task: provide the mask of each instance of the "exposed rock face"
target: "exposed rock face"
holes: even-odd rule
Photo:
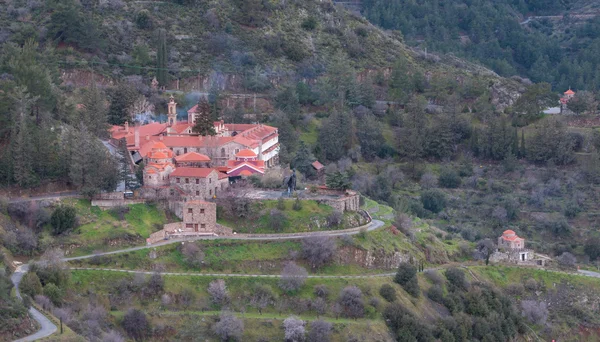
[[[356,264],[366,268],[389,269],[395,269],[399,267],[400,263],[409,261],[411,255],[398,252],[389,253],[381,250],[375,251],[361,249],[351,246],[345,246],[340,248],[339,248],[336,254],[336,262],[342,264]]]
[[[513,105],[520,96],[523,91],[525,91],[524,87],[521,87],[515,84],[505,84],[501,82],[494,82],[492,86],[489,88],[490,92],[491,102],[496,108],[498,110],[502,111],[506,108]]]

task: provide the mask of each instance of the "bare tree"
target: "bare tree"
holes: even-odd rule
[[[326,219],[328,227],[334,227],[340,225],[343,221],[343,213],[337,210],[335,210],[329,214]]]
[[[289,261],[284,267],[281,274],[281,278],[279,284],[280,288],[285,291],[295,291],[302,287],[304,284],[308,275],[306,269],[298,265],[292,261]]]
[[[299,342],[304,341],[305,337],[305,332],[304,321],[294,316],[289,316],[291,317],[286,318],[283,323],[285,332],[285,340],[288,342]]]
[[[125,338],[118,332],[114,330],[110,330],[109,332],[105,333],[102,337],[102,342],[125,342]]]
[[[496,206],[493,210],[492,212],[492,216],[497,222],[499,226],[503,225],[507,221],[508,215],[507,210],[504,208],[500,206]]]
[[[343,312],[346,317],[355,318],[361,318],[364,314],[364,304],[361,291],[358,287],[354,286],[346,286],[341,292],[339,300]]]
[[[576,261],[576,257],[572,254],[568,252],[563,252],[557,259],[560,266],[564,268],[571,268],[575,267]]]
[[[218,305],[223,305],[228,301],[229,297],[225,282],[223,279],[218,279],[213,281],[209,284],[208,291],[211,296],[212,302]]]
[[[43,295],[35,295],[35,297],[34,298],[36,303],[44,309],[44,310],[49,311],[52,309],[53,305],[49,298]]]
[[[262,310],[268,306],[273,301],[275,296],[271,287],[267,285],[257,284],[254,289],[252,297],[250,303],[252,306],[256,307],[260,314],[262,315]]]
[[[478,242],[477,249],[476,258],[485,260],[485,264],[487,265],[489,264],[489,260],[491,256],[495,251],[496,247],[494,243],[491,239],[487,238]]]
[[[317,314],[317,318],[321,315],[326,314],[325,313],[327,309],[327,305],[326,301],[322,298],[318,298],[314,299],[311,303],[311,307]]]
[[[172,302],[171,296],[168,294],[166,293],[161,296],[161,305],[164,307],[162,308],[167,308]]]
[[[395,217],[394,224],[398,229],[412,241],[416,240],[415,239],[415,234],[413,230],[412,231],[413,223],[413,222],[410,216],[404,213],[399,212]]]
[[[188,310],[191,305],[193,305],[196,299],[196,295],[194,291],[188,288],[186,288],[180,293],[179,300],[185,311],[186,310]]]
[[[438,183],[437,179],[433,173],[429,172],[427,172],[422,175],[420,180],[420,184],[423,189],[429,189],[434,188],[437,184]]]
[[[129,309],[125,315],[123,319],[122,325],[124,329],[129,336],[136,341],[141,341],[148,337],[151,331],[151,327],[149,322],[146,316],[142,311],[135,309]]]
[[[327,236],[313,236],[302,239],[302,257],[308,261],[314,269],[322,266],[331,261],[336,250],[336,245],[335,240]]]
[[[319,284],[314,287],[314,294],[318,297],[324,298],[328,297],[329,293],[329,291],[326,285],[323,284]]]
[[[220,320],[213,326],[213,330],[219,337],[222,341],[241,340],[244,328],[244,325],[242,320],[236,317],[232,313],[226,312],[222,312],[220,316]]]
[[[523,300],[521,303],[522,311],[522,315],[534,324],[539,325],[544,325],[547,320],[549,312],[547,308],[547,304],[544,302],[538,302],[534,300]]]
[[[321,320],[315,320],[310,323],[310,327],[308,335],[307,342],[327,342],[331,341],[331,336],[332,324],[328,322]]]
[[[181,251],[184,257],[184,259],[190,266],[194,267],[198,267],[202,265],[204,260],[205,255],[198,245],[194,243],[186,243],[181,247]]]

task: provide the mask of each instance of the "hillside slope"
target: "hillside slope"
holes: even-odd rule
[[[283,3],[272,1],[198,1],[146,2],[113,0],[101,2],[82,1],[80,5],[66,1],[45,3],[14,1],[0,15],[0,20],[4,23],[0,42],[21,44],[32,37],[46,44],[58,44],[58,65],[64,70],[63,79],[66,84],[83,85],[91,81],[90,69],[105,76],[96,76],[95,82],[111,83],[122,76],[141,77],[147,86],[156,74],[156,56],[158,48],[158,31],[165,29],[168,61],[162,64],[168,70],[169,81],[166,88],[207,89],[216,84],[231,91],[264,92],[276,85],[291,79],[312,80],[323,74],[333,58],[340,53],[346,56],[357,71],[371,70],[372,77],[377,69],[389,78],[390,68],[399,57],[406,57],[414,67],[418,67],[430,74],[450,73],[459,77],[485,77],[509,84],[514,88],[515,84],[503,80],[486,68],[453,58],[440,58],[417,52],[404,45],[402,36],[396,32],[385,32],[368,23],[365,19],[327,1],[291,1]],[[368,73],[358,74],[364,78]]]

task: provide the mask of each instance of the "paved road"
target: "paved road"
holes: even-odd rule
[[[17,197],[9,198],[8,202],[11,203],[26,202],[36,200],[53,199],[58,198],[79,197],[79,193],[74,191],[72,192],[66,192],[51,194],[47,194],[38,196],[24,197]]]
[[[41,329],[34,334],[21,339],[14,341],[32,341],[46,337],[51,335],[58,329],[49,319],[36,309],[34,307],[30,307],[29,312],[32,317],[41,325]],[[11,280],[16,290],[16,296],[20,299],[22,299],[19,289],[19,284],[23,276],[29,270],[29,264],[19,266],[11,276]]]
[[[245,235],[219,236],[206,236],[172,239],[163,241],[150,245],[134,247],[119,250],[100,253],[89,255],[64,258],[65,261],[88,259],[96,256],[100,256],[130,252],[144,249],[153,248],[170,244],[183,242],[187,241],[204,240],[227,239],[232,240],[261,240],[263,241],[300,239],[312,236],[329,236],[334,237],[346,235],[354,235],[360,233],[361,229],[353,228],[348,230],[312,232],[285,234],[277,234],[257,236]],[[372,231],[381,227],[385,224],[383,221],[373,219],[369,224],[365,225],[367,231]]]
[[[582,270],[577,271],[581,274],[591,277],[600,278],[600,273],[592,271]]]

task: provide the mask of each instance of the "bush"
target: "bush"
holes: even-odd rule
[[[293,262],[288,262],[284,267],[281,274],[280,284],[280,288],[285,291],[291,292],[300,289],[304,284],[308,275],[307,271],[302,267],[298,265]]]
[[[383,317],[390,330],[395,337],[397,341],[431,341],[435,340],[429,328],[424,324],[413,314],[405,308],[399,302],[395,302],[388,305],[384,311]]]
[[[318,268],[330,262],[332,259],[336,250],[336,245],[335,240],[327,236],[315,236],[302,239],[302,257],[310,264],[313,269]]]
[[[354,318],[359,318],[363,317],[364,313],[364,303],[362,297],[362,292],[358,287],[354,286],[348,286],[343,289],[340,294],[339,303],[342,307],[342,311],[345,317]]]
[[[301,27],[305,30],[309,31],[313,31],[317,26],[317,20],[312,16],[311,16],[307,18],[302,22]]]
[[[433,285],[427,292],[427,297],[433,301],[438,303],[443,304],[443,300],[444,298],[443,293],[443,289],[438,285]]]
[[[593,238],[587,239],[584,248],[585,253],[589,256],[590,260],[593,261],[599,258],[600,258],[600,238],[595,237]]]
[[[277,209],[281,211],[284,211],[285,209],[285,199],[284,201],[283,197],[280,197],[277,202]]]
[[[304,321],[293,316],[289,316],[291,317],[286,318],[283,323],[285,335],[285,341],[303,341],[305,336],[305,326],[304,328],[305,323]]]
[[[50,283],[45,286],[43,290],[43,294],[51,300],[54,305],[59,306],[61,305],[63,297],[63,291],[53,283]]]
[[[445,208],[446,204],[446,199],[445,194],[441,191],[437,189],[432,189],[434,190],[430,190],[424,191],[421,195],[421,201],[424,208],[425,209],[429,210],[434,213],[439,213]]]
[[[449,188],[458,188],[461,184],[461,179],[457,172],[455,170],[447,168],[444,168],[441,173],[438,180],[438,183],[440,187]]]
[[[270,211],[269,222],[272,230],[279,232],[282,230],[286,223],[287,219],[285,214],[281,211],[277,209],[273,209]]]
[[[298,211],[302,210],[303,206],[302,207],[302,203],[299,198],[295,198],[297,199],[295,200],[292,208],[294,209],[292,210]]]
[[[573,201],[569,201],[565,206],[563,212],[565,217],[570,218],[574,218],[580,213],[582,209],[581,208],[577,203]]]
[[[533,300],[525,300],[521,302],[522,310],[522,315],[534,324],[539,325],[543,325],[546,323],[549,313],[545,302],[537,302]]]
[[[396,292],[392,285],[387,284],[383,284],[380,289],[379,292],[382,297],[387,301],[390,302],[394,302],[396,299]]]
[[[464,272],[461,270],[457,268],[453,267],[446,269],[445,275],[448,281],[451,286],[449,287],[452,289],[458,289],[463,290],[467,288],[467,285]]]
[[[75,227],[76,221],[76,212],[75,208],[69,206],[65,206],[61,205],[55,209],[51,217],[51,224],[53,228],[53,234],[57,235]]]
[[[122,323],[123,328],[128,335],[135,341],[141,341],[145,339],[150,335],[151,331],[151,325],[144,312],[136,309],[129,309],[124,316]]]
[[[574,255],[568,252],[564,252],[557,258],[559,266],[565,268],[572,268],[574,267],[576,263],[576,259]]]
[[[321,320],[314,320],[310,324],[309,332],[307,338],[307,342],[327,342],[331,341],[331,336],[332,324],[328,322]]]
[[[19,286],[21,292],[28,295],[33,298],[37,295],[41,294],[43,290],[41,282],[36,273],[28,272],[23,277]]]
[[[327,221],[328,227],[335,227],[340,225],[343,221],[343,215],[340,211],[334,210],[333,212],[328,215],[326,219]]]
[[[394,281],[402,286],[405,291],[414,297],[419,297],[420,291],[417,276],[417,271],[416,267],[408,263],[404,262],[399,265],[398,270],[394,279]]]
[[[316,285],[314,288],[314,293],[317,297],[322,298],[327,298],[329,294],[329,291],[326,285],[320,284],[321,285]]]

